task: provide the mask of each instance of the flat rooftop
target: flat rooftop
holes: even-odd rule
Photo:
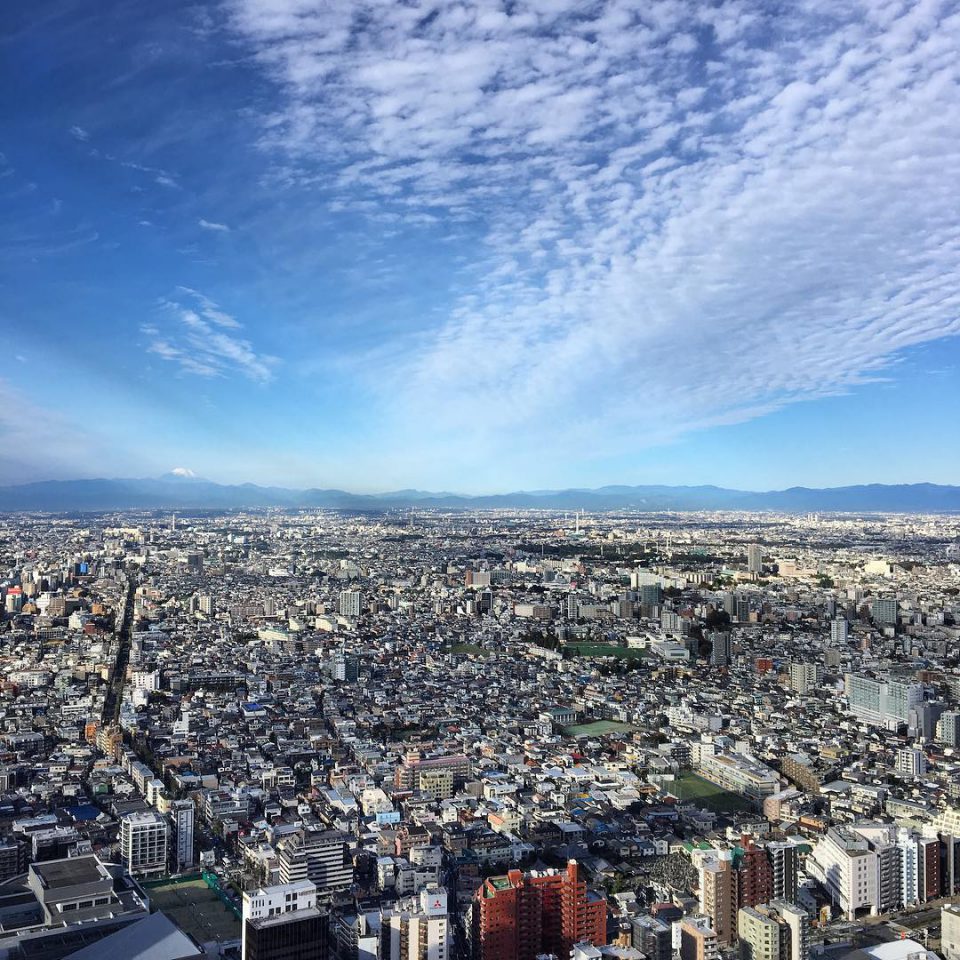
[[[96,857],[87,856],[34,864],[32,868],[46,889],[55,889],[97,882],[107,878],[107,874],[102,869]]]

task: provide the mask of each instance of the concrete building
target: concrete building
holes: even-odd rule
[[[194,846],[194,828],[195,808],[192,800],[176,800],[171,805],[171,814],[173,841],[172,846],[174,872],[184,872],[192,868],[196,862]]]
[[[586,942],[599,946],[606,942],[606,899],[588,891],[585,881],[580,880],[578,864],[572,859],[564,871],[530,871],[511,870],[507,875],[487,878],[475,893],[472,907],[471,936],[474,960],[526,960],[541,954],[554,954],[559,957],[569,957],[574,944]]]
[[[923,684],[890,680],[886,681],[848,673],[844,678],[850,713],[866,723],[887,729],[896,729],[899,725],[909,723],[911,711],[923,702]]]
[[[800,694],[805,695],[814,691],[819,688],[823,675],[823,668],[819,663],[793,662],[790,666],[790,683],[791,689]]]
[[[681,960],[718,960],[720,953],[717,936],[710,923],[709,918],[693,916],[685,918],[679,925],[680,941],[679,954]]]
[[[242,960],[328,960],[330,953],[329,915],[318,908],[316,886],[308,881],[301,881],[259,888],[243,893],[242,924]]]
[[[741,908],[738,914],[738,933],[741,960],[809,960],[809,924],[806,912],[796,906],[781,901],[767,904]]]
[[[334,830],[304,830],[285,838],[277,844],[280,880],[282,884],[309,881],[315,885],[315,892],[322,897],[349,890],[353,882],[353,865],[347,842],[348,836],[342,832]]]
[[[879,896],[878,884],[879,876],[877,855],[866,838],[847,827],[832,827],[807,859],[807,871],[824,886],[834,905],[850,920],[868,914],[876,914]]]
[[[129,814],[120,819],[120,841],[122,862],[134,877],[159,877],[167,872],[168,843],[170,830],[167,820],[155,811],[143,811]]]
[[[700,910],[709,920],[719,946],[726,946],[735,942],[738,904],[738,876],[733,866],[732,855],[724,851],[718,856],[705,859],[700,867]]]
[[[447,960],[450,954],[450,922],[448,914],[446,889],[438,886],[431,886],[421,891],[418,899],[398,903],[395,907],[381,910],[380,960]]]
[[[896,759],[896,771],[905,777],[914,778],[923,776],[927,771],[927,762],[923,751],[915,748],[902,748],[897,750]]]

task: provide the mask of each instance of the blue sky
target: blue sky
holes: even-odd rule
[[[713,483],[748,488],[960,479],[960,288],[960,6],[945,0],[797,0],[788,4],[667,0],[364,3],[335,0],[227,0],[221,3],[49,1],[35,8],[7,4],[2,21],[0,169],[0,483],[60,477],[155,475],[180,466],[217,480],[382,490],[410,486],[471,492],[616,483]]]

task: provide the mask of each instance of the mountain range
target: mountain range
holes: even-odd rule
[[[662,511],[725,510],[794,512],[918,512],[931,513],[960,511],[960,486],[928,484],[874,484],[827,488],[792,487],[784,490],[757,492],[710,486],[669,486],[665,485],[607,486],[594,489],[537,490],[474,496],[443,492],[404,490],[372,495],[359,494],[337,489],[293,489],[250,484],[226,485],[179,473],[156,478],[55,480],[0,487],[0,512],[94,512],[118,510],[224,510],[264,508],[322,508],[355,511],[375,511],[412,507],[448,510],[505,509],[541,509],[601,511],[632,510],[651,512]]]

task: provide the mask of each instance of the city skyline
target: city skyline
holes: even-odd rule
[[[776,10],[738,3],[543,3],[381,6],[284,0],[85,6],[57,0],[42,11],[4,10],[7,135],[0,147],[4,265],[0,302],[6,361],[0,369],[0,485],[57,478],[155,476],[180,466],[218,481],[375,491],[412,487],[470,493],[615,484],[713,484],[747,490],[879,482],[957,482],[960,454],[950,440],[960,405],[957,214],[960,15],[952,2],[823,4],[815,0]]]

